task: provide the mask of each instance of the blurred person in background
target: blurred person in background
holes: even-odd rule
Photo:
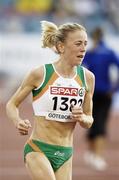
[[[91,35],[92,41],[92,48],[88,50],[86,54],[83,62],[86,67],[92,72],[94,73],[95,77],[95,87],[93,99],[93,112],[94,122],[92,126],[88,131],[87,135],[88,147],[88,151],[85,153],[84,158],[85,162],[93,167],[97,170],[102,170],[106,169],[107,165],[107,164],[103,156],[103,152],[106,144],[105,141],[107,126],[109,112],[112,100],[112,96],[115,88],[111,77],[113,74],[110,75],[110,69],[114,64],[118,70],[119,66],[119,60],[117,54],[111,49],[107,46],[103,39],[103,32],[102,28],[98,27],[93,30],[93,31]]]
[[[49,64],[45,64],[33,70],[26,76],[21,85],[16,92],[10,99],[6,107],[8,118],[12,120],[20,135],[27,135],[32,125],[28,119],[21,119],[19,112],[19,106],[32,91],[33,97],[34,125],[34,127],[30,137],[26,143],[24,149],[24,160],[33,180],[46,180],[44,179],[53,180],[72,180],[72,166],[73,144],[73,132],[77,123],[78,123],[84,128],[90,128],[93,122],[92,111],[92,99],[95,81],[93,73],[81,66],[86,51],[87,43],[87,34],[84,27],[76,23],[67,23],[58,27],[53,23],[45,21],[42,21],[42,40],[44,48],[48,47],[56,51],[59,55],[59,59],[53,63]]]

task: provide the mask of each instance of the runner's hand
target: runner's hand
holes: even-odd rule
[[[93,120],[92,116],[84,114],[83,111],[82,107],[73,106],[72,109],[72,118],[74,121],[78,121],[82,127],[86,128],[90,128],[93,122]]]
[[[22,135],[28,135],[28,132],[31,127],[31,125],[30,121],[26,119],[27,120],[21,120],[21,119],[17,122],[16,127],[18,130],[21,136]]]

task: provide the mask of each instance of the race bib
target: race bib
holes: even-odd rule
[[[75,105],[80,107],[81,106],[82,106],[84,98],[85,92],[85,88],[83,87],[79,88],[69,87],[64,87],[50,86],[49,97],[52,103],[52,111],[69,112],[71,112],[72,105],[75,106]]]

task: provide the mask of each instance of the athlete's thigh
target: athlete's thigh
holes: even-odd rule
[[[72,180],[72,157],[62,165],[55,173],[56,180]]]
[[[33,180],[46,180],[44,179],[52,180],[56,180],[55,177],[54,172],[51,165],[49,161],[43,153],[35,152],[30,152],[32,153],[28,153],[26,156],[26,166]]]

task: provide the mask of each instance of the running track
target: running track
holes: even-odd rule
[[[119,180],[119,119],[114,118],[110,118],[108,129],[107,149],[105,153],[105,156],[108,163],[108,169],[103,172],[98,172],[94,170],[86,165],[85,164],[83,160],[83,154],[86,149],[87,143],[86,145],[85,136],[86,130],[83,129],[78,126],[76,127],[74,135],[74,144],[75,152],[74,150],[73,169],[73,180]],[[22,153],[23,146],[25,142],[28,137],[22,137],[18,135],[16,130],[13,125],[7,118],[5,112],[5,104],[1,104],[0,107],[0,161],[0,180],[30,180],[30,179],[24,166]],[[23,116],[21,117],[27,117],[31,120],[32,112],[32,111],[29,105],[26,105],[26,101],[22,106],[21,109]]]

